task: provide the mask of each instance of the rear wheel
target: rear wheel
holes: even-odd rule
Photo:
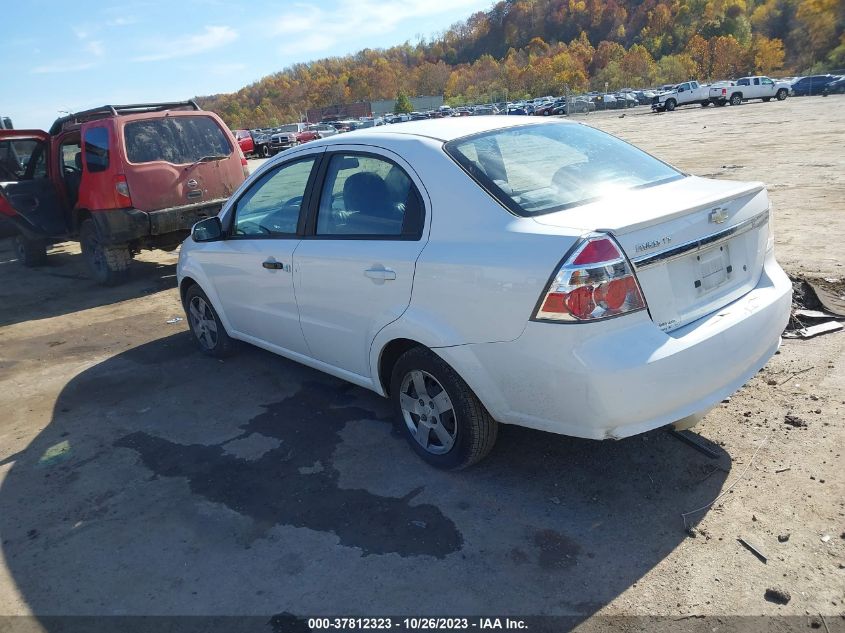
[[[82,252],[93,278],[102,285],[112,286],[122,283],[128,278],[131,254],[127,245],[104,245],[93,219],[85,219],[80,228],[80,240]]]
[[[780,101],[781,101],[787,98],[787,90],[782,88],[777,91],[776,95],[776,99]]]
[[[733,106],[737,106],[741,104],[742,102],[742,95],[738,93],[736,93],[730,96],[730,104]]]
[[[207,296],[198,285],[192,285],[186,292],[184,300],[184,307],[192,336],[203,353],[216,358],[223,358],[231,355],[235,350],[236,342],[229,336]]]
[[[14,240],[15,253],[20,263],[26,267],[36,267],[45,265],[47,258],[47,245],[44,240],[32,239],[26,237],[22,235],[17,235]]]
[[[665,107],[665,109],[670,112],[674,111],[676,104],[675,100],[671,99],[670,99],[666,102]]]
[[[425,348],[419,347],[410,350],[400,357],[392,372],[390,393],[395,407],[397,421],[413,450],[426,461],[435,467],[454,470],[467,467],[483,459],[492,449],[498,433],[498,424],[489,414],[472,390],[454,370],[438,356]]]
[[[709,100],[704,100],[706,101],[702,101],[701,104],[702,107],[708,107],[710,104]]]

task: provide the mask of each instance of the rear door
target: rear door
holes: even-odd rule
[[[375,148],[362,152],[360,146],[338,146],[325,156],[320,196],[309,221],[305,237],[294,254],[295,285],[302,329],[313,358],[365,379],[370,379],[369,357],[371,344],[379,330],[402,315],[410,301],[416,261],[427,240],[426,195],[421,183],[407,163],[391,152]]]
[[[222,310],[238,337],[278,350],[307,355],[308,351],[299,323],[292,273],[292,257],[300,242],[304,220],[300,210],[306,207],[309,184],[313,179],[323,148],[316,152],[303,152],[268,170],[240,194],[224,221],[227,225],[227,239],[202,245],[194,251],[218,296]]]
[[[0,214],[8,218],[23,230],[46,237],[61,237],[67,233],[66,213],[51,176],[53,167],[50,162],[50,136],[42,130],[0,130]]]
[[[126,178],[134,206],[144,211],[152,211],[205,202],[213,202],[227,199],[244,180],[244,175],[239,152],[217,118],[206,112],[182,112],[174,111],[165,116],[145,117],[139,115],[126,118],[122,125],[126,166]]]

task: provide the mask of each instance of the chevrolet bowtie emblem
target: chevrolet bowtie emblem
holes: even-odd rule
[[[722,208],[716,208],[711,211],[709,215],[709,222],[719,224],[723,223],[727,220],[729,216],[726,210]]]

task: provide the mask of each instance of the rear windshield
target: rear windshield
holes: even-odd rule
[[[619,191],[659,184],[683,177],[682,173],[627,143],[585,125],[562,123],[520,126],[457,139],[446,144],[445,150],[475,180],[502,204],[518,215],[529,216],[545,214],[580,205]]]
[[[224,157],[231,154],[232,148],[224,132],[213,118],[202,116],[169,116],[155,119],[133,121],[126,124],[124,130],[127,157],[130,163],[143,163],[157,161],[164,161],[176,164],[192,163],[204,158],[215,157]]]

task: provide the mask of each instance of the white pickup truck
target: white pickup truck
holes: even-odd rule
[[[652,110],[660,112],[667,111],[672,111],[677,107],[682,105],[699,104],[706,106],[710,103],[710,93],[708,87],[702,85],[695,81],[688,81],[674,86],[671,90],[662,92],[653,97],[652,104]]]
[[[738,79],[731,85],[722,85],[718,87],[711,87],[709,96],[711,102],[718,106],[723,106],[729,103],[733,105],[739,105],[744,101],[752,99],[761,99],[766,102],[774,98],[778,100],[785,100],[789,93],[789,84],[785,82],[776,82],[768,77],[762,76],[752,76]]]

